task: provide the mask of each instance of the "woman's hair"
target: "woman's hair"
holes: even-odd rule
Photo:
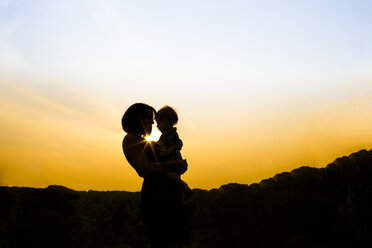
[[[143,121],[144,117],[148,114],[149,111],[151,111],[155,114],[156,112],[154,108],[146,104],[140,103],[135,103],[128,108],[124,114],[121,121],[122,125],[124,131],[128,133],[136,133],[140,134],[145,135],[146,132],[143,125]]]
[[[156,117],[161,119],[166,118],[170,124],[171,123],[173,125],[177,124],[178,120],[178,116],[176,111],[171,107],[166,105],[166,106],[163,107],[156,113]]]

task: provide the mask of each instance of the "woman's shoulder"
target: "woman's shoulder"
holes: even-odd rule
[[[138,141],[144,139],[138,135],[133,134],[131,133],[127,133],[124,137],[124,141]]]
[[[126,134],[124,138],[122,143],[123,147],[124,148],[130,145],[139,144],[144,141],[144,137],[143,139],[142,137],[141,137],[130,133]]]

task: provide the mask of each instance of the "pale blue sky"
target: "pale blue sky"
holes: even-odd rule
[[[293,98],[319,97],[326,92],[327,98],[332,97],[332,89],[338,89],[334,97],[343,97],[351,88],[343,85],[352,84],[371,74],[372,54],[372,19],[370,13],[372,7],[369,1],[140,1],[1,1],[0,17],[1,72],[40,78],[61,80],[64,87],[69,84],[74,88],[80,87],[86,91],[92,91],[120,105],[125,91],[131,91],[130,96],[136,99],[157,98],[164,99],[163,92],[169,92],[167,100],[179,104],[192,97],[200,103],[206,101],[204,92],[208,91],[208,100],[214,103],[223,98],[233,102],[240,98],[246,98],[267,103],[269,98],[277,101]],[[171,97],[179,92],[183,92],[184,99],[179,103],[179,96]],[[52,86],[48,80],[48,90]]]
[[[2,53],[6,55],[2,60],[16,60],[15,56],[34,70],[57,75],[74,74],[81,76],[111,74],[119,80],[124,76],[136,76],[146,69],[152,74],[159,76],[170,74],[189,76],[190,71],[202,77],[204,82],[216,72],[237,75],[240,79],[231,81],[245,81],[240,77],[249,77],[253,74],[262,79],[273,73],[277,77],[297,74],[301,77],[307,73],[326,72],[333,73],[337,70],[369,67],[371,62],[372,22],[370,12],[372,8],[370,1],[174,1],[89,1],[1,1],[1,33]],[[15,62],[14,67],[25,68]],[[176,70],[173,74],[169,69]],[[45,68],[52,70],[45,72]]]
[[[357,94],[361,86],[366,89],[359,94],[370,93],[371,89],[365,83],[371,78],[372,62],[372,5],[369,1],[140,1],[0,1],[0,73],[5,76],[14,75],[26,77],[37,83],[36,89],[51,97],[61,101],[66,97],[64,93],[56,93],[66,88],[99,97],[119,108],[133,101],[153,101],[155,105],[164,102],[182,106],[192,99],[194,104],[219,108],[240,105],[245,110],[252,106],[260,112],[260,106],[272,107],[299,104],[316,106],[327,101],[347,99]]]

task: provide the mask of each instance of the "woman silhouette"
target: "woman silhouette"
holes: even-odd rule
[[[184,173],[187,169],[187,164],[185,160],[176,160],[165,162],[158,162],[157,157],[152,146],[151,142],[147,142],[144,137],[151,134],[155,111],[154,107],[141,103],[136,103],[129,107],[122,117],[122,127],[127,134],[124,138],[122,145],[124,154],[128,162],[136,171],[139,176],[144,178],[141,193],[140,206],[143,223],[144,223],[152,248],[168,247],[173,248],[182,247],[182,244],[186,242],[186,232],[183,208],[181,188],[165,175],[167,172]]]

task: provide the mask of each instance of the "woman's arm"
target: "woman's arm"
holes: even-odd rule
[[[187,169],[187,162],[184,160],[176,160],[165,162],[149,162],[144,152],[143,147],[139,142],[147,142],[145,141],[139,141],[137,137],[128,133],[123,140],[123,148],[124,154],[129,163],[136,169],[139,176],[143,177],[149,174],[158,173],[162,173],[175,172],[183,174]]]

